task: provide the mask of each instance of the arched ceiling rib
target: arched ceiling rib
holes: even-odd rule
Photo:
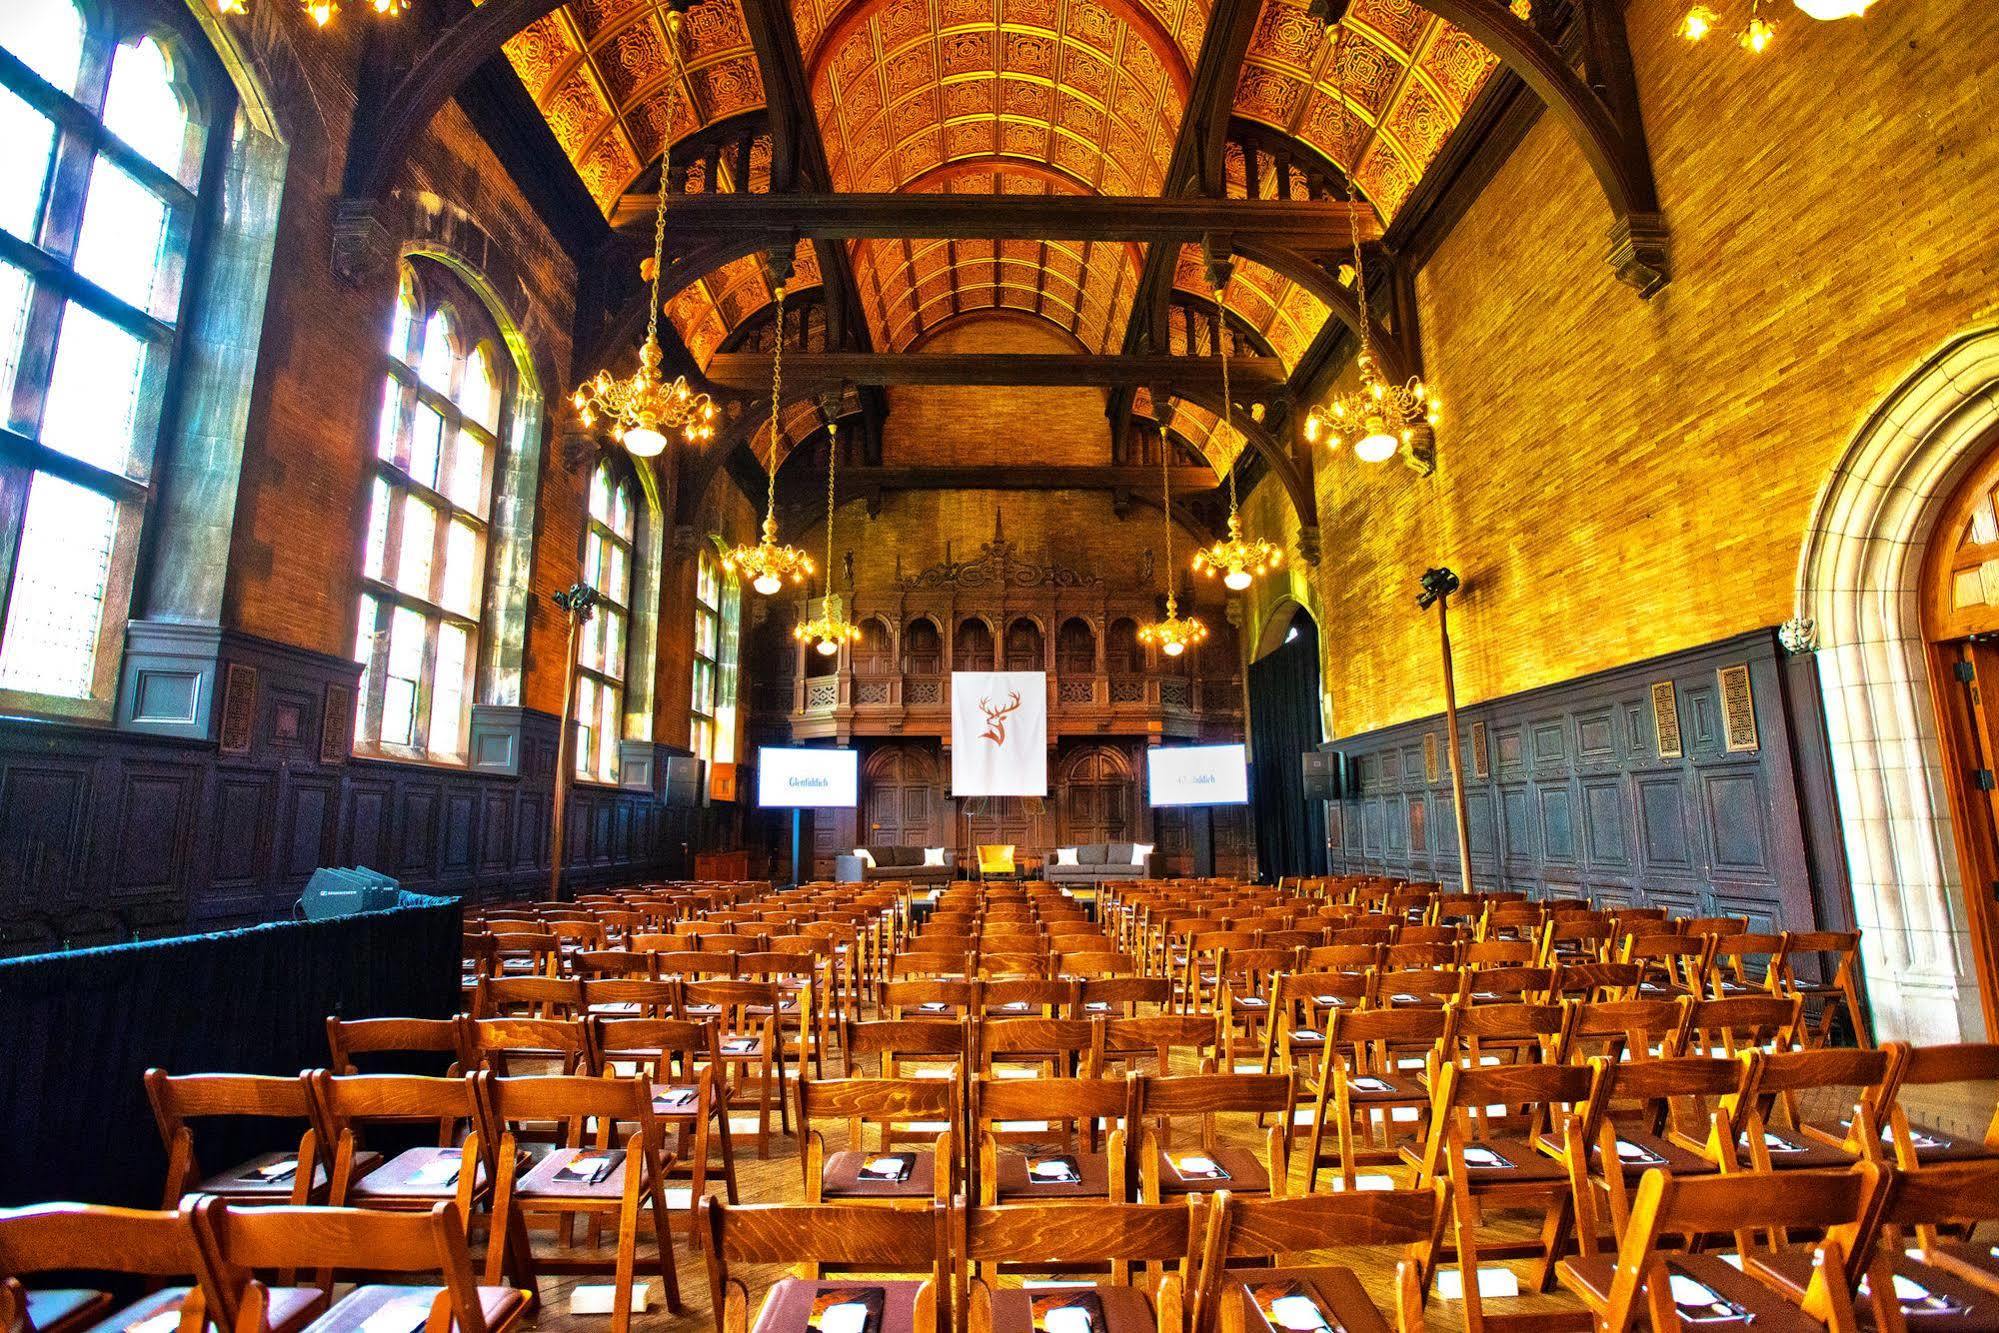
[[[607,211],[659,154],[665,142],[669,63],[666,57],[665,0],[572,0],[512,37],[504,46],[508,58],[595,200]],[[764,88],[750,45],[739,0],[703,0],[687,12],[683,48],[685,76],[674,102],[671,136],[675,142],[715,121],[764,106]]]
[[[1237,86],[1233,108],[1236,115],[1281,129],[1320,152],[1347,173],[1386,221],[1395,215],[1498,64],[1498,58],[1466,34],[1410,0],[1355,0],[1342,22],[1341,71],[1336,80],[1332,62],[1335,45],[1301,9],[1280,0],[1265,1]],[[1342,115],[1338,91],[1345,93],[1347,111]]]

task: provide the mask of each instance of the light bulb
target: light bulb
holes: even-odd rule
[[[1394,457],[1398,448],[1396,436],[1376,427],[1355,444],[1355,456],[1366,463],[1383,463]]]
[[[666,447],[666,438],[659,430],[646,426],[638,426],[625,431],[622,442],[626,450],[635,457],[648,458],[660,455]]]
[[[760,575],[752,582],[753,589],[760,594],[768,596],[777,593],[782,587],[782,581],[773,574],[765,573]]]
[[[1162,645],[1162,650],[1167,657],[1179,657],[1184,651],[1184,645],[1176,640],[1170,640]]]
[[[1303,426],[1304,437],[1308,443],[1317,443],[1324,431],[1324,419],[1316,409],[1307,414]]]
[[[1705,5],[1697,5],[1687,13],[1680,27],[1680,34],[1689,41],[1696,42],[1703,40],[1710,34],[1718,18],[1715,12]]]
[[[838,653],[840,647],[839,640],[832,638],[823,638],[816,643],[816,649],[821,655],[832,656]]]
[[[1234,591],[1241,591],[1250,587],[1253,582],[1253,576],[1249,571],[1242,569],[1232,569],[1225,575],[1223,582],[1225,587]]]
[[[327,26],[336,14],[338,9],[337,0],[306,0],[306,11],[314,23],[321,27]]]
[[[1875,0],[1794,0],[1796,7],[1808,16],[1816,20],[1831,21],[1847,18],[1862,17]]]
[[[1752,54],[1763,54],[1774,39],[1774,25],[1760,17],[1751,20],[1739,37],[1740,46]]]

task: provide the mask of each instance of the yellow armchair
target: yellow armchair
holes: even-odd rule
[[[1006,876],[1015,874],[1017,870],[1015,855],[1016,844],[981,844],[976,847],[979,875]]]

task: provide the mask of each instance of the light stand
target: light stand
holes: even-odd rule
[[[1447,567],[1428,569],[1421,577],[1422,592],[1417,599],[1418,608],[1426,610],[1433,604],[1437,606],[1446,712],[1446,731],[1454,813],[1460,857],[1462,892],[1468,897],[1474,892],[1468,831],[1468,817],[1462,764],[1457,704],[1455,694],[1452,647],[1448,627],[1448,597],[1462,587],[1460,577]]]
[[[577,668],[582,627],[591,617],[601,594],[588,584],[577,583],[565,591],[551,594],[551,601],[566,614],[568,621],[564,700],[560,719],[551,822],[551,864],[549,898],[551,902],[560,901],[564,862],[566,807],[572,778],[573,758],[572,754]]]

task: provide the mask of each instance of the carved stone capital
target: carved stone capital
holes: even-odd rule
[[[1321,557],[1320,528],[1316,523],[1301,526],[1298,537],[1299,556],[1310,566],[1318,567]]]
[[[396,240],[382,219],[384,205],[375,199],[342,199],[337,202],[332,227],[332,267],[337,277],[349,287],[358,287],[378,276],[395,262]]]
[[[1608,233],[1611,244],[1609,259],[1620,281],[1634,288],[1642,298],[1649,298],[1669,283],[1669,233],[1662,216],[1656,213],[1636,213],[1618,219]]]

